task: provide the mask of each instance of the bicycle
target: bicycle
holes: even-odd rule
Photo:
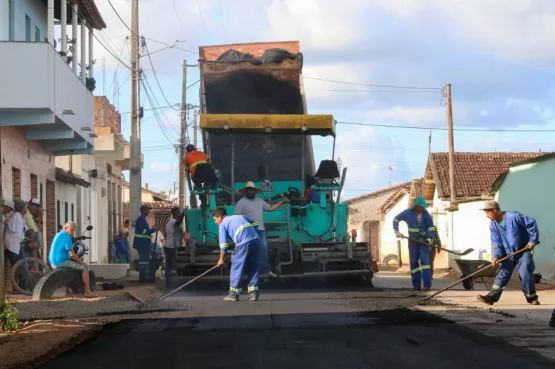
[[[12,285],[15,290],[20,293],[28,296],[32,295],[35,286],[42,276],[49,272],[50,268],[42,259],[34,257],[28,255],[27,251],[28,243],[23,241],[21,247],[23,258],[18,261],[12,266],[11,276]]]

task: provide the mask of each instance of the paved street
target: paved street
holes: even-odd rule
[[[142,319],[126,320],[108,327],[97,338],[46,364],[44,368],[78,367],[83,368],[152,368],[164,365],[168,368],[192,367],[196,369],[233,367],[250,368],[394,368],[398,367],[455,368],[552,368],[555,348],[555,331],[546,326],[551,304],[532,308],[521,303],[520,313],[507,314],[462,306],[472,303],[476,291],[451,291],[443,300],[458,304],[451,307],[434,304],[417,307],[418,297],[408,291],[397,289],[409,284],[408,277],[381,273],[375,281],[376,289],[354,286],[342,291],[313,283],[300,289],[265,288],[261,302],[222,303],[221,298],[226,286],[202,283],[169,299],[182,302],[188,310]],[[517,291],[507,291],[504,299],[506,307],[518,297]],[[547,291],[541,295],[545,303],[555,304],[555,295]],[[439,288],[449,281],[435,281]]]

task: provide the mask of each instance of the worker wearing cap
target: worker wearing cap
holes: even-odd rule
[[[156,228],[150,228],[146,218],[148,215],[151,208],[147,205],[142,205],[140,208],[141,215],[136,220],[135,234],[133,242],[133,247],[139,252],[139,282],[154,282],[153,278],[148,280],[151,247],[152,241],[151,237],[152,233],[156,232]]]
[[[260,249],[262,273],[267,273],[268,276],[274,278],[278,276],[271,270],[269,262],[267,241],[263,217],[264,211],[268,212],[272,212],[280,208],[285,203],[290,201],[286,198],[285,198],[279,202],[271,205],[262,199],[256,196],[256,194],[261,192],[252,181],[249,181],[239,192],[244,195],[243,198],[238,201],[235,207],[235,215],[242,215],[258,223],[258,234],[260,241],[261,251]]]
[[[257,229],[257,223],[253,220],[241,215],[236,215],[228,216],[225,208],[219,207],[212,212],[212,216],[215,222],[219,227],[220,258],[217,265],[220,266],[224,264],[225,260],[225,255],[229,245],[229,241],[232,241],[235,245],[231,260],[230,281],[230,289],[229,294],[223,301],[238,301],[239,295],[242,291],[241,286],[243,271],[246,270],[248,281],[248,287],[249,301],[257,301],[259,297],[259,290],[258,286],[260,266],[260,244]]]
[[[191,178],[196,187],[200,187],[204,183],[208,184],[213,187],[215,187],[215,183],[217,179],[205,153],[196,149],[194,145],[190,144],[186,146],[186,153],[184,161],[185,166],[185,170],[190,172]],[[205,204],[206,200],[206,196],[203,194],[198,196],[202,204]]]
[[[535,219],[515,211],[501,211],[499,204],[495,201],[487,201],[483,209],[490,221],[490,236],[494,251],[492,263],[498,265],[499,259],[523,249],[527,250],[506,260],[502,261],[499,271],[491,290],[487,295],[477,295],[478,300],[488,305],[492,305],[500,299],[503,290],[509,281],[515,268],[518,266],[519,275],[522,282],[522,290],[528,303],[535,305],[540,305],[536,292],[534,272],[535,268],[532,251],[540,242],[537,224]]]
[[[15,211],[14,206],[14,202],[10,200],[4,200],[3,206],[2,221],[4,228],[7,224],[7,223]]]
[[[408,227],[408,238],[409,256],[413,289],[415,291],[421,291],[422,281],[424,286],[423,290],[428,292],[431,288],[432,280],[430,260],[430,256],[428,248],[417,241],[424,242],[432,246],[435,231],[435,227],[431,216],[426,209],[428,205],[423,197],[417,197],[412,207],[403,211],[394,218],[393,223],[393,228],[397,238],[405,238],[399,231],[399,222],[404,221]]]

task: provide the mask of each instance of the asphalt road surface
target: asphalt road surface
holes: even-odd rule
[[[221,301],[222,289],[219,285],[200,284],[170,299],[182,302],[187,311],[169,315],[165,318],[128,320],[109,326],[93,340],[46,364],[42,368],[186,368],[203,369],[222,368],[291,369],[424,368],[428,369],[521,368],[555,368],[555,363],[533,351],[512,346],[501,339],[483,335],[464,326],[414,308],[419,297],[405,291],[381,289],[371,290],[362,286],[355,286],[348,289],[312,286],[293,289],[266,286],[260,301],[253,303],[243,300],[237,303],[225,303]],[[480,314],[470,310],[464,314]],[[399,288],[397,281],[391,284]]]

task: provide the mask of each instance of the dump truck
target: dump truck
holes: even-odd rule
[[[186,212],[186,227],[190,237],[187,248],[177,254],[177,264],[179,276],[195,276],[217,263],[219,257],[218,228],[211,216],[211,211],[217,207],[225,207],[229,215],[234,213],[235,204],[240,198],[239,191],[250,180],[262,191],[259,196],[271,203],[287,196],[291,202],[272,212],[265,212],[264,217],[270,261],[275,271],[284,279],[296,280],[302,278],[354,277],[372,284],[372,257],[367,243],[357,241],[347,230],[348,205],[339,202],[347,171],[343,169],[341,173],[334,158],[335,152],[336,123],[332,115],[311,115],[307,113],[302,74],[303,60],[299,42],[270,42],[199,47],[200,87],[200,125],[203,148],[215,170],[218,181],[214,186],[193,187],[188,179],[191,206]],[[329,137],[331,160],[323,160],[316,169],[311,136]],[[310,201],[303,196],[307,187],[319,197]],[[208,197],[207,206],[199,206],[195,198],[201,195]],[[212,278],[225,277],[229,269],[221,268]]]

